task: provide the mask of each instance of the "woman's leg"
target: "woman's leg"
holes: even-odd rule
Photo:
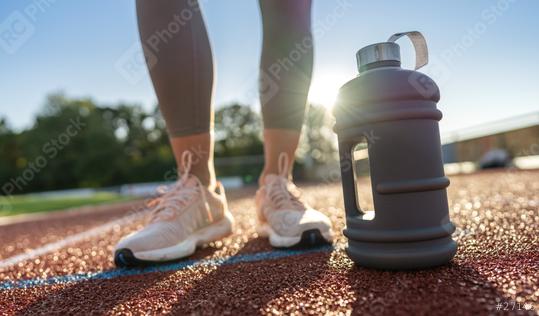
[[[200,8],[196,0],[137,0],[138,23],[141,41],[147,58],[149,70],[159,103],[160,108],[165,120],[178,169],[182,166],[180,160],[184,151],[191,151],[194,155],[191,173],[199,178],[203,184],[213,188],[215,184],[215,174],[213,166],[213,111],[212,104],[213,82],[213,64],[211,48]]]
[[[222,184],[216,183],[213,166],[213,139],[212,135],[213,115],[212,107],[213,71],[212,55],[203,19],[196,0],[137,0],[137,10],[141,40],[144,48],[150,73],[159,102],[160,108],[166,122],[170,140],[181,176],[179,181],[147,204],[150,208],[148,224],[134,234],[127,235],[116,245],[114,257],[117,266],[128,266],[179,259],[189,256],[195,252],[199,244],[207,243],[221,239],[233,232],[234,220],[228,209]]]
[[[278,173],[278,159],[280,154],[284,152],[288,157],[293,162],[303,122],[308,92],[311,81],[313,62],[313,43],[311,31],[311,0],[297,0],[293,1],[285,0],[259,0],[263,24],[263,45],[260,65],[261,79],[260,93],[264,126],[264,137],[265,167],[260,179],[262,184],[266,175]]]
[[[332,224],[327,216],[311,207],[301,198],[298,190],[291,181],[291,171],[304,117],[313,64],[313,47],[310,22],[311,16],[311,0],[259,0],[263,21],[263,45],[260,72],[261,70],[260,92],[264,125],[264,142],[265,166],[259,181],[260,186],[255,199],[258,218],[258,232],[260,236],[268,236],[270,244],[276,247],[291,247],[299,245],[305,246],[331,242],[333,238]]]

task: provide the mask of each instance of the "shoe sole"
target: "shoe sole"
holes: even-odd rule
[[[225,212],[224,218],[218,222],[195,232],[185,240],[178,244],[170,247],[141,252],[132,252],[129,248],[116,249],[114,257],[114,261],[117,267],[128,267],[146,265],[157,263],[161,263],[181,259],[187,257],[193,254],[198,247],[213,241],[219,240],[232,234],[234,230],[234,220],[232,216],[229,212]]]
[[[332,243],[333,235],[331,231],[320,232],[320,229],[312,229],[304,231],[298,236],[284,236],[280,235],[273,230],[268,223],[258,226],[257,231],[260,237],[268,237],[271,245],[276,248],[291,248],[295,247],[302,248],[308,248]]]

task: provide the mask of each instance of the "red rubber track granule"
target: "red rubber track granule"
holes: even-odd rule
[[[448,192],[452,220],[458,228],[454,235],[459,244],[457,255],[450,264],[432,269],[413,271],[380,271],[355,266],[343,251],[346,241],[341,232],[344,226],[344,215],[341,188],[338,183],[300,185],[309,203],[329,215],[339,233],[333,251],[302,253],[281,258],[221,265],[194,265],[184,269],[64,283],[0,290],[0,314],[11,315],[79,315],[96,314],[145,315],[161,314],[230,315],[277,314],[446,315],[536,315],[539,311],[539,171],[491,171],[452,177]],[[129,224],[119,225],[101,234],[0,270],[0,282],[64,276],[80,273],[114,270],[111,252],[116,242],[124,235],[142,226],[143,218]],[[4,259],[118,218],[131,212],[127,207],[115,206],[110,212],[102,211],[93,214],[72,212],[47,219],[2,225],[0,231],[3,244],[0,257]],[[240,226],[234,235],[199,250],[191,259],[210,259],[272,251],[266,239],[260,238],[255,233],[254,187],[228,192],[230,207]]]

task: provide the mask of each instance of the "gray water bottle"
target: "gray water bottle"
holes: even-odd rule
[[[341,88],[334,112],[336,120],[335,130],[338,135],[341,170],[347,225],[344,233],[348,240],[347,253],[353,261],[362,266],[384,269],[413,269],[435,266],[449,262],[456,253],[457,246],[451,235],[455,229],[449,218],[446,188],[450,182],[444,175],[438,122],[443,114],[436,108],[440,97],[439,89],[432,79],[420,72],[401,68],[400,47],[394,41],[405,35],[411,39],[416,52],[416,70],[428,62],[426,42],[420,32],[395,33],[388,41],[367,46],[357,52],[359,75]],[[359,204],[365,190],[361,190],[362,174],[370,175],[370,180],[363,185],[372,187],[372,211]]]

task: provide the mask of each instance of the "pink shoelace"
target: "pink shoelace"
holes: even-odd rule
[[[276,177],[268,186],[266,190],[267,197],[271,200],[278,209],[284,209],[305,210],[305,206],[301,199],[301,194],[295,185],[288,180],[289,164],[290,164],[288,156],[286,153],[280,153],[278,160],[278,169],[279,173]]]
[[[153,222],[157,220],[171,220],[180,215],[181,211],[188,203],[197,192],[197,187],[200,186],[198,179],[194,178],[190,178],[189,174],[192,166],[192,154],[189,150],[182,153],[181,161],[183,172],[180,179],[173,185],[168,187],[161,187],[156,190],[161,195],[148,203],[148,206],[153,207],[153,209],[150,215],[150,222]],[[208,219],[212,221],[212,215],[208,208]]]

